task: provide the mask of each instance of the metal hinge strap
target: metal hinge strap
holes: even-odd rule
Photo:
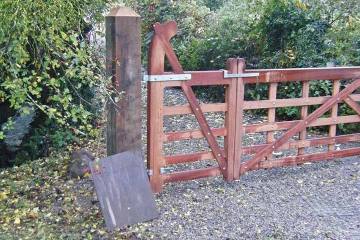
[[[163,75],[144,75],[143,77],[143,81],[153,82],[154,81],[170,81],[187,80],[191,80],[191,74],[167,74]]]
[[[247,73],[233,74],[229,74],[227,70],[224,70],[224,78],[235,78],[250,77],[259,77],[259,73]]]

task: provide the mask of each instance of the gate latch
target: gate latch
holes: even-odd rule
[[[224,78],[235,78],[250,77],[259,77],[259,73],[247,73],[233,74],[229,74],[227,70],[223,70],[224,72]]]
[[[166,74],[162,75],[144,75],[143,77],[143,81],[151,82],[162,81],[170,81],[187,80],[191,80],[191,74]]]

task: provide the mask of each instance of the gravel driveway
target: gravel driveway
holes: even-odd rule
[[[332,161],[322,162],[274,169],[254,171],[244,174],[239,180],[231,182],[225,182],[220,177],[173,183],[164,185],[162,193],[156,195],[156,201],[160,214],[160,218],[132,227],[133,239],[146,239],[150,238],[159,239],[360,239],[360,165],[359,156]],[[207,143],[200,140],[194,140],[186,144],[178,142],[168,144],[164,148],[165,153],[170,154],[194,152],[208,148]],[[193,117],[178,116],[164,120],[164,129],[171,130],[171,124],[182,130],[197,128]],[[180,89],[165,89],[165,103],[182,104],[186,102]],[[205,161],[200,163],[190,164],[181,164],[167,170],[171,171],[215,165],[214,161]],[[212,126],[221,125],[222,114],[207,117]],[[264,137],[260,135],[254,135],[250,141],[261,142]],[[245,121],[260,121],[255,116],[244,116]],[[143,107],[146,102],[145,85],[143,85],[144,94]],[[146,132],[145,121],[142,129]],[[359,145],[357,142],[351,145]],[[144,144],[146,139],[144,134]]]

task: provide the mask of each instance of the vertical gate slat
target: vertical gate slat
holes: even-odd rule
[[[275,103],[277,92],[277,83],[270,83],[269,94],[269,100],[274,100],[273,107],[268,109],[268,123],[270,124],[275,122],[275,118],[276,110]],[[268,131],[267,134],[266,143],[268,144],[273,142],[274,140],[274,131]],[[267,155],[266,160],[271,160],[272,158],[272,153],[271,153]]]
[[[235,148],[236,116],[236,92],[237,78],[232,78],[229,85],[226,87],[225,96],[225,101],[227,105],[227,110],[225,114],[225,126],[227,134],[224,138],[224,147],[227,154],[228,181],[234,180],[234,164]],[[227,60],[227,70],[231,73],[237,73],[237,59],[232,58]]]
[[[335,80],[334,79],[333,84],[332,96],[336,95],[339,91],[340,87],[340,80]],[[337,124],[333,124],[329,126],[329,136],[332,137],[336,136]],[[331,109],[331,117],[336,118],[338,114],[338,104],[335,104]],[[328,150],[331,151],[335,150],[335,144],[332,144],[328,145]]]
[[[160,173],[160,168],[165,164],[165,160],[163,158],[163,106],[164,84],[163,82],[148,82],[147,87],[148,94],[147,117],[148,115],[147,124],[147,167],[153,173],[148,175],[153,192],[161,192],[163,183],[162,175]],[[148,74],[153,75],[160,75],[164,73],[164,58],[165,52],[161,46],[159,38],[155,35],[151,41],[148,59]],[[176,34],[177,28],[172,25],[172,23],[167,23],[166,25],[168,30],[165,37],[169,39]]]
[[[239,179],[240,177],[242,153],[242,137],[244,132],[243,123],[243,113],[244,93],[245,85],[243,79],[244,78],[237,78],[236,89],[237,89],[236,98],[236,129],[235,134],[234,165],[234,179]],[[237,72],[240,74],[245,72],[245,60],[241,58],[238,58],[237,65],[238,63]]]
[[[147,160],[148,169],[152,170],[152,175],[149,176],[151,185],[153,192],[161,192],[163,183],[161,174],[160,173],[160,168],[164,165],[163,152],[163,102],[164,88],[162,82],[148,82],[148,121],[147,130],[148,134],[147,143],[147,152],[148,162]]]
[[[309,88],[310,82],[308,81],[304,81],[302,84],[302,98],[308,98],[309,96]],[[306,118],[308,114],[308,105],[306,105],[301,107],[300,118],[302,120]],[[299,141],[306,140],[307,131],[305,127],[299,134]],[[298,155],[304,155],[305,153],[305,148],[299,148],[298,151]]]

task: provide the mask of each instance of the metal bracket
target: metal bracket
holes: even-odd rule
[[[153,170],[149,169],[145,170],[147,171],[148,176],[152,176],[153,174]]]
[[[163,167],[161,168],[160,169],[160,174],[163,174],[167,172],[168,171],[172,170],[174,168],[170,167]]]
[[[167,74],[163,75],[144,75],[143,77],[143,81],[151,82],[164,81],[170,81],[187,80],[191,80],[191,74]]]
[[[249,73],[233,74],[229,74],[227,70],[223,70],[224,74],[224,78],[235,78],[250,77],[259,77],[259,73]]]

